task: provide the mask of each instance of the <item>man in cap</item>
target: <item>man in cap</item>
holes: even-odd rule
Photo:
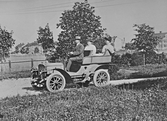
[[[84,56],[84,46],[80,43],[81,37],[80,36],[76,36],[75,40],[76,46],[77,47],[75,47],[73,52],[70,52],[70,55],[75,56],[70,58],[69,57],[68,65],[67,63],[66,71],[69,71],[72,63],[73,61],[82,60]]]

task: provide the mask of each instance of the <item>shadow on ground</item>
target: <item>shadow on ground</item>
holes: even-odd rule
[[[44,89],[36,89],[32,87],[24,87],[21,89],[29,91],[42,91]]]
[[[119,85],[115,86],[116,88],[121,89],[137,90],[142,90],[151,88],[156,87],[160,89],[165,90],[167,89],[167,79],[166,78],[164,79],[150,80],[145,80],[134,83],[124,84]]]
[[[75,84],[67,84],[65,88],[66,89],[79,88],[91,86],[91,84],[86,83],[82,84],[84,83],[79,83]],[[43,92],[48,90],[44,87],[45,88],[40,88],[28,87],[24,87],[21,89],[25,90],[30,91]]]

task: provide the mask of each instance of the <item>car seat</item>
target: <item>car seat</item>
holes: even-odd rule
[[[81,59],[79,60],[73,61],[71,67],[70,68],[70,72],[77,72],[80,68],[83,62],[83,59]],[[84,50],[84,57],[90,56],[91,55],[93,51],[91,50]]]

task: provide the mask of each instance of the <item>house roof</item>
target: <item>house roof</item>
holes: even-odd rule
[[[41,45],[36,41],[35,41],[31,43],[27,43],[26,45],[23,46],[25,47],[36,46]]]
[[[24,43],[21,43],[16,46],[16,47],[20,48],[25,45],[24,44]]]
[[[153,35],[162,39],[164,38],[167,33],[167,32],[162,32],[158,33],[156,33]]]

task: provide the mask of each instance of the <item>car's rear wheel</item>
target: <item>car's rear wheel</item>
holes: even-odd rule
[[[49,76],[47,79],[46,84],[46,88],[49,90],[47,91],[54,92],[60,91],[64,89],[66,84],[66,81],[64,77],[61,73],[54,73],[50,75]]]
[[[93,78],[93,83],[94,81],[95,86],[100,87],[102,87],[108,85],[110,80],[110,76],[107,70],[103,69],[100,69],[96,71]]]

